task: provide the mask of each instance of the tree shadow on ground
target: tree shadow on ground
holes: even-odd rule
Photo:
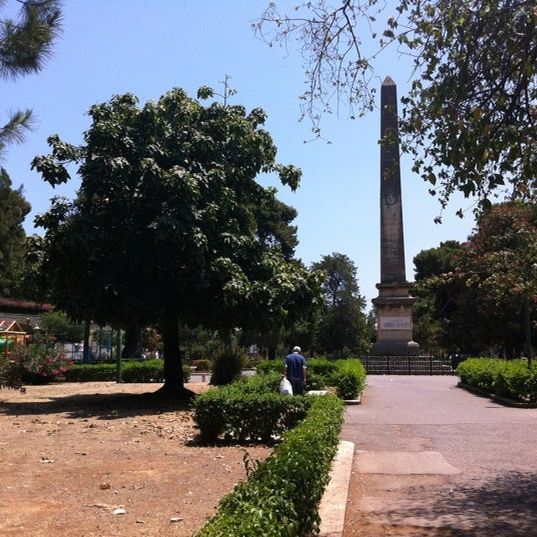
[[[164,412],[190,410],[193,404],[155,391],[141,394],[109,393],[105,394],[84,394],[52,397],[43,401],[0,401],[0,414],[13,416],[28,415],[42,415],[62,413],[73,419],[94,417],[98,419],[109,420],[120,419],[130,417],[159,414]]]
[[[184,444],[190,447],[234,447],[239,446],[242,448],[265,446],[273,449],[278,445],[282,443],[282,439],[279,437],[273,437],[269,439],[264,439],[260,438],[254,439],[250,438],[244,439],[239,439],[229,436],[221,436],[216,439],[207,440],[200,432],[195,436]]]
[[[537,536],[537,473],[516,471],[502,474],[490,479],[474,483],[469,483],[444,489],[439,498],[437,493],[428,495],[416,490],[414,499],[409,503],[382,513],[393,520],[400,520],[413,528],[412,537],[489,537],[493,536],[518,537]],[[419,523],[412,523],[412,519],[419,519]],[[431,526],[426,527],[429,522]]]

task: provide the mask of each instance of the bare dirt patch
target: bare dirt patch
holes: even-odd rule
[[[26,394],[0,389],[0,534],[4,537],[27,536],[42,537],[191,536],[214,513],[220,498],[246,477],[243,461],[244,447],[222,444],[208,446],[199,443],[191,409],[173,407],[140,394],[156,391],[157,385],[104,383],[69,383],[27,388]],[[247,446],[247,451],[253,459],[263,460],[271,451],[268,446]],[[208,387],[202,384],[187,384],[188,388],[198,393]]]

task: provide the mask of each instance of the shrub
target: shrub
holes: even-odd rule
[[[22,376],[22,372],[20,364],[9,356],[8,358],[3,352],[0,356],[0,388],[16,389],[21,387],[23,383]]]
[[[308,371],[306,379],[306,383],[305,388],[306,391],[313,390],[321,390],[326,387],[328,383],[326,377]]]
[[[43,344],[33,344],[26,346],[20,346],[15,349],[9,357],[2,357],[0,360],[0,385],[13,388],[22,386],[24,384],[42,384],[65,380],[66,373],[71,363],[62,352],[48,347]]]
[[[127,383],[146,382],[163,382],[164,378],[164,362],[161,360],[148,360],[143,362],[133,361],[126,361],[122,362],[122,380]],[[70,367],[66,374],[66,379],[71,382],[116,381],[116,363],[96,363],[94,364],[77,364]],[[183,373],[184,381],[187,382],[190,378],[190,367],[183,365]]]
[[[335,386],[339,397],[346,399],[354,399],[365,389],[366,375],[365,369],[360,361],[356,359],[344,359],[335,361],[331,361],[325,358],[312,358],[307,360],[308,370],[306,388],[308,390],[316,390],[325,388],[327,386]],[[260,363],[257,367],[257,372],[264,375],[276,372],[283,373],[284,369],[283,360],[267,360]]]
[[[122,368],[122,381],[128,383],[134,383],[139,382],[143,383],[148,382],[164,382],[164,372],[163,361],[157,360],[149,360],[151,361],[140,362],[136,361],[126,362]]]
[[[480,389],[488,393],[508,397],[526,403],[537,403],[537,364],[533,364],[531,370],[525,360],[516,360],[508,361],[499,359],[479,358],[471,358],[459,364],[456,371],[462,382]]]
[[[346,359],[336,361],[336,370],[332,375],[331,382],[336,388],[338,397],[347,400],[356,399],[365,387],[366,377],[366,372],[364,366],[359,360],[353,359]]]
[[[462,382],[479,388],[490,393],[494,393],[494,384],[498,373],[501,367],[501,361],[496,359],[486,358],[471,358],[459,364],[456,371]]]
[[[211,369],[211,361],[206,359],[200,359],[196,360],[191,360],[190,365],[196,368],[196,371],[203,371],[203,372],[212,370]]]
[[[256,375],[249,377],[242,377],[236,382],[243,384],[242,389],[247,392],[259,392],[279,393],[279,386],[282,378],[282,374],[272,373],[265,375]]]
[[[325,358],[311,358],[307,360],[308,372],[312,372],[328,379],[332,374],[336,372],[337,368],[337,363],[329,360]]]
[[[263,358],[259,356],[249,356],[245,366],[245,368],[254,369],[262,362]]]
[[[67,371],[66,380],[70,382],[85,382],[108,381],[112,381],[116,380],[116,365],[113,363],[106,363],[87,364],[75,364]]]
[[[248,440],[253,441],[261,440],[266,441],[275,436],[279,436],[285,431],[294,426],[299,420],[303,419],[309,406],[309,400],[303,397],[291,397],[280,395],[277,391],[280,378],[276,375],[261,377],[253,377],[249,379],[244,379],[216,390],[211,390],[197,397],[195,401],[194,419],[199,427],[202,438],[207,441],[214,441],[221,435],[240,441]]]
[[[247,481],[239,483],[231,493],[222,499],[217,513],[195,537],[302,537],[318,530],[319,520],[317,507],[329,479],[330,466],[337,449],[343,414],[343,403],[334,396],[312,397],[312,403],[305,420],[298,426],[285,434],[283,441],[267,459],[256,468]],[[294,401],[299,398],[287,398]]]
[[[234,349],[224,351],[215,356],[213,363],[213,369],[210,383],[217,386],[228,384],[239,378],[247,359],[247,356],[239,350]]]
[[[256,365],[256,372],[260,374],[265,374],[276,373],[283,374],[284,370],[283,360],[263,360]]]
[[[516,360],[503,363],[497,370],[494,389],[494,393],[512,398],[527,403],[537,403],[537,366],[532,366],[531,371],[526,361],[522,360]]]

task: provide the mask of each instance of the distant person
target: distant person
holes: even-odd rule
[[[296,345],[293,349],[293,353],[288,355],[285,359],[284,363],[285,367],[285,375],[291,384],[292,386],[294,395],[299,395],[303,394],[306,381],[306,373],[307,367],[306,360],[301,353],[301,348]]]

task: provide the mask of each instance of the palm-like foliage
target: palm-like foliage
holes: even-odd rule
[[[0,19],[0,79],[14,79],[41,70],[46,59],[51,55],[53,43],[60,30],[61,24],[61,15],[60,2],[56,0],[26,0],[20,2],[21,6],[16,20],[10,18]],[[22,142],[26,131],[32,127],[32,110],[26,109],[10,113],[7,123],[0,128],[0,156],[6,145]],[[0,0],[0,8],[5,6],[5,0]]]

